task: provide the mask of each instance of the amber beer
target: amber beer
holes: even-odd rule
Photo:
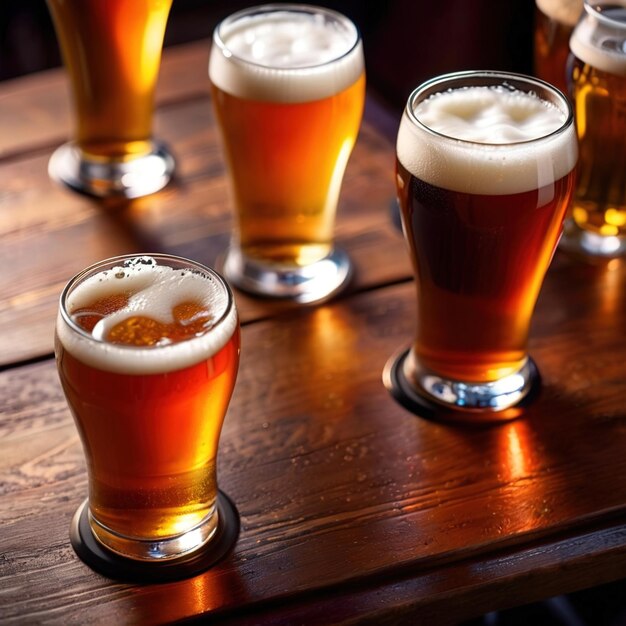
[[[603,256],[617,256],[626,254],[626,52],[622,44],[626,39],[626,2],[585,2],[585,13],[574,31],[570,43],[572,55],[571,90],[575,103],[576,121],[580,151],[578,182],[570,213],[571,218],[564,243],[571,248],[577,240],[580,251]]]
[[[569,40],[583,9],[583,0],[536,0],[534,36],[534,68],[536,76],[552,84],[567,94],[568,90],[567,79],[567,62],[569,54]]]
[[[397,185],[403,225],[415,271],[418,294],[417,334],[404,368],[407,377],[421,393],[435,379],[443,391],[437,400],[445,404],[448,388],[460,393],[459,408],[503,408],[503,404],[485,397],[472,406],[473,399],[489,389],[481,386],[508,380],[514,383],[526,366],[529,325],[538,293],[561,232],[563,219],[573,187],[576,145],[570,106],[564,97],[545,83],[518,75],[470,72],[436,78],[412,93],[402,119],[397,140]]]
[[[172,0],[47,0],[54,22],[64,60],[72,85],[77,126],[77,143],[84,152],[91,156],[120,158],[149,152],[151,144],[155,86],[160,64],[163,38]]]
[[[229,288],[215,272],[184,259],[156,255],[149,257],[120,257],[94,265],[73,279],[63,292],[56,328],[56,357],[61,382],[81,437],[88,467],[91,529],[100,542],[112,550],[135,559],[171,558],[192,550],[210,539],[216,528],[216,456],[221,427],[235,383],[239,357],[239,335],[237,313]],[[159,542],[159,555],[149,542]]]
[[[238,226],[233,245],[244,258],[260,263],[296,267],[308,266],[324,258],[331,251],[336,209],[344,171],[357,136],[363,109],[365,81],[362,45],[357,29],[347,18],[330,10],[296,5],[255,8],[235,14],[223,22],[215,31],[209,69],[213,98],[231,178]]]

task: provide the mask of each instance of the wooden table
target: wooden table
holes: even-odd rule
[[[212,570],[185,581],[145,586],[118,583],[95,574],[76,557],[67,538],[71,517],[86,495],[86,475],[80,443],[58,381],[51,347],[58,294],[69,277],[91,262],[120,253],[158,251],[180,254],[213,265],[225,248],[231,227],[227,183],[210,102],[206,72],[209,43],[201,42],[165,51],[158,94],[157,134],[170,143],[178,157],[177,179],[161,193],[129,203],[99,203],[52,184],[46,173],[50,152],[70,135],[70,117],[64,73],[56,70],[0,86],[0,411],[0,621],[4,623],[161,623],[208,615],[231,624],[338,623],[351,620],[381,623],[441,624],[626,577],[626,268],[622,263],[586,264],[557,253],[545,282],[534,320],[530,348],[544,379],[543,393],[520,420],[489,428],[452,427],[418,419],[394,402],[380,381],[388,355],[411,341],[414,325],[414,287],[402,236],[392,222],[394,136],[397,121],[370,98],[359,140],[349,164],[342,193],[336,237],[356,262],[356,274],[350,289],[330,303],[308,309],[236,295],[243,322],[243,351],[239,378],[220,444],[219,485],[234,499],[241,515],[242,531],[234,551]]]

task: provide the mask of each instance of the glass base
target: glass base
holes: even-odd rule
[[[178,535],[157,540],[143,540],[121,535],[101,524],[91,513],[88,506],[88,517],[91,530],[96,539],[107,549],[116,553],[123,557],[146,561],[163,560],[179,558],[191,552],[199,549],[212,538],[216,530],[218,522],[218,516],[216,508],[212,509],[210,514],[205,517],[199,524],[187,531]]]
[[[140,560],[119,554],[105,547],[95,536],[91,527],[87,499],[83,502],[74,515],[70,529],[70,539],[73,548],[82,561],[95,571],[109,578],[131,582],[164,582],[193,576],[209,568],[220,560],[232,549],[239,535],[240,523],[238,512],[231,500],[221,490],[218,494],[216,509],[216,519],[217,523],[207,541],[202,545],[175,558],[162,558],[158,557]],[[151,542],[140,542],[147,544]]]
[[[626,237],[620,236],[604,236],[594,232],[581,229],[572,219],[567,219],[564,226],[564,230],[559,245],[562,250],[574,254],[585,256],[591,256],[605,258],[613,258],[626,256]]]
[[[175,168],[175,162],[172,155],[163,143],[154,142],[152,151],[148,154],[127,160],[105,160],[87,159],[75,143],[69,142],[57,148],[50,158],[48,171],[51,178],[81,193],[99,198],[112,197],[135,198],[151,194],[163,188],[170,180]]]
[[[313,264],[305,266],[288,266],[275,263],[265,263],[246,257],[237,246],[232,246],[227,253],[223,265],[223,273],[230,282],[243,291],[259,296],[287,299],[304,304],[317,303],[328,299],[346,287],[352,275],[352,264],[347,254],[339,248],[334,248],[330,254]]]
[[[506,421],[517,418],[536,395],[540,387],[540,379],[538,371],[532,359],[528,358],[518,372],[489,383],[476,383],[445,379],[431,372],[418,370],[411,378],[417,378],[420,387],[416,388],[407,374],[407,358],[413,367],[410,350],[404,350],[399,354],[395,354],[387,363],[383,372],[383,382],[393,397],[408,410],[422,417],[436,421],[444,421],[470,423],[486,423]]]

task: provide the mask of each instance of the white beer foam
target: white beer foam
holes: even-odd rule
[[[130,266],[116,267],[93,275],[77,286],[67,297],[66,308],[70,312],[85,307],[90,303],[107,296],[128,291],[135,292],[125,307],[100,320],[95,326],[91,335],[79,332],[69,326],[59,312],[56,327],[58,338],[66,350],[83,363],[102,370],[131,374],[151,374],[172,371],[193,365],[214,355],[227,343],[237,326],[237,315],[234,305],[228,310],[228,295],[221,284],[208,274],[201,274],[189,269],[177,269],[162,265],[150,265],[140,263]],[[203,334],[175,343],[164,340],[159,346],[141,347],[104,342],[108,332],[118,323],[132,316],[146,316],[164,323],[174,322],[171,309],[180,303],[192,300],[198,302],[218,321],[226,314],[226,318]]]
[[[617,26],[613,28],[597,18],[592,12],[587,14],[574,31],[570,40],[570,50],[580,61],[602,71],[619,76],[626,76],[626,7],[622,7],[601,13],[605,18],[609,17],[616,22]]]
[[[273,12],[246,16],[224,24],[215,31],[209,63],[209,76],[214,85],[232,95],[246,99],[284,103],[306,102],[325,98],[340,92],[355,82],[364,70],[364,62],[362,44],[356,28],[352,22],[339,14],[325,10],[315,14],[277,9]],[[337,21],[328,21],[324,13],[332,15]]]
[[[582,14],[583,8],[583,0],[536,0],[536,5],[543,14],[557,22],[566,26],[574,27]]]
[[[438,93],[419,103],[415,110],[415,117],[433,132],[411,121],[406,110],[403,115],[397,139],[397,153],[400,163],[416,177],[435,186],[466,193],[493,195],[520,193],[547,185],[569,173],[574,167],[577,156],[575,133],[573,124],[561,134],[551,134],[563,126],[567,116],[555,106],[535,96],[503,87],[468,87]]]

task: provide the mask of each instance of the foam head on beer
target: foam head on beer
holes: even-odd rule
[[[572,28],[575,26],[582,12],[582,0],[536,0],[536,6],[542,13],[560,24],[566,25]]]
[[[347,19],[328,20],[323,12],[316,13],[274,10],[270,13],[251,14],[244,19],[227,20],[215,33],[214,45],[221,48],[222,53],[211,53],[209,68],[210,80],[219,88],[235,96],[252,100],[279,102],[304,102],[325,98],[344,89],[355,82],[363,71],[362,48],[357,28]]]
[[[626,41],[624,37],[624,29],[626,25],[626,7],[616,3],[599,1],[591,5],[584,19],[580,21],[570,40],[570,47],[572,54],[583,63],[603,72],[622,77],[626,76]]]
[[[397,142],[397,186],[406,237],[409,245],[419,288],[417,333],[413,353],[420,368],[438,373],[446,379],[476,383],[496,381],[520,372],[526,361],[529,323],[542,281],[562,229],[563,219],[571,193],[577,149],[571,108],[564,96],[543,82],[508,74],[470,72],[437,79],[412,93],[402,119]]]
[[[566,120],[565,113],[553,104],[534,95],[502,85],[465,87],[437,93],[420,102],[410,113],[418,123],[412,123],[404,117],[398,134],[397,153],[399,162],[417,178],[432,185],[460,192],[490,195],[508,195],[540,188],[568,174],[574,167],[576,155],[570,148],[573,128],[564,133],[557,133]]]
[[[89,277],[68,294],[66,308],[72,320],[83,332],[76,332],[68,327],[60,315],[57,324],[57,334],[65,349],[83,362],[101,370],[131,374],[151,374],[179,369],[192,365],[220,351],[232,336],[237,324],[236,312],[230,304],[228,293],[213,277],[194,269],[179,269],[159,264],[150,257],[137,257],[121,266],[101,271]]]

